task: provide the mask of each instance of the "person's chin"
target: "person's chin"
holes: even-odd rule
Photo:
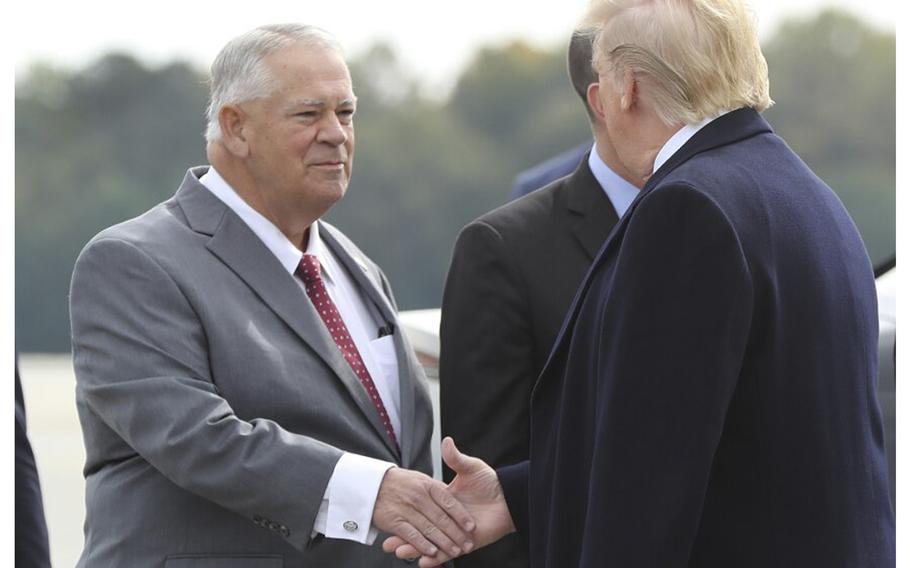
[[[319,193],[321,198],[329,205],[333,204],[341,200],[345,195],[347,187],[347,178],[345,177],[334,183],[325,183],[320,189]]]
[[[339,191],[343,194],[348,183],[349,178],[347,170],[342,168],[326,167],[318,167],[313,170],[316,175],[309,178],[318,181],[319,185],[323,187],[326,191]]]

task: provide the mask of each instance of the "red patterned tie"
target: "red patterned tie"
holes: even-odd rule
[[[327,292],[320,270],[319,260],[314,254],[304,254],[295,273],[303,280],[308,295],[347,362],[363,385],[371,399],[378,413],[388,435],[395,447],[399,447],[392,425],[375,385],[347,328],[337,308]]]

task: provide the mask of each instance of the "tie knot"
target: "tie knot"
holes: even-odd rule
[[[303,280],[304,284],[308,285],[321,280],[320,264],[318,258],[312,254],[304,254],[300,261],[297,271],[298,276]]]

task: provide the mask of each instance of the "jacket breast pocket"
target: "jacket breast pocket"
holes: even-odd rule
[[[208,555],[199,554],[195,555],[179,555],[166,557],[165,568],[284,568],[283,556],[277,555]]]

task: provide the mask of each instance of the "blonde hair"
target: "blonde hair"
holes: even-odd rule
[[[761,112],[771,105],[767,64],[761,51],[753,19],[742,0],[593,0],[583,24],[597,29],[592,63],[600,75],[611,79],[621,88],[625,72],[632,72],[643,88],[641,93],[653,106],[661,120],[668,125],[695,123],[728,109],[749,107]]]

